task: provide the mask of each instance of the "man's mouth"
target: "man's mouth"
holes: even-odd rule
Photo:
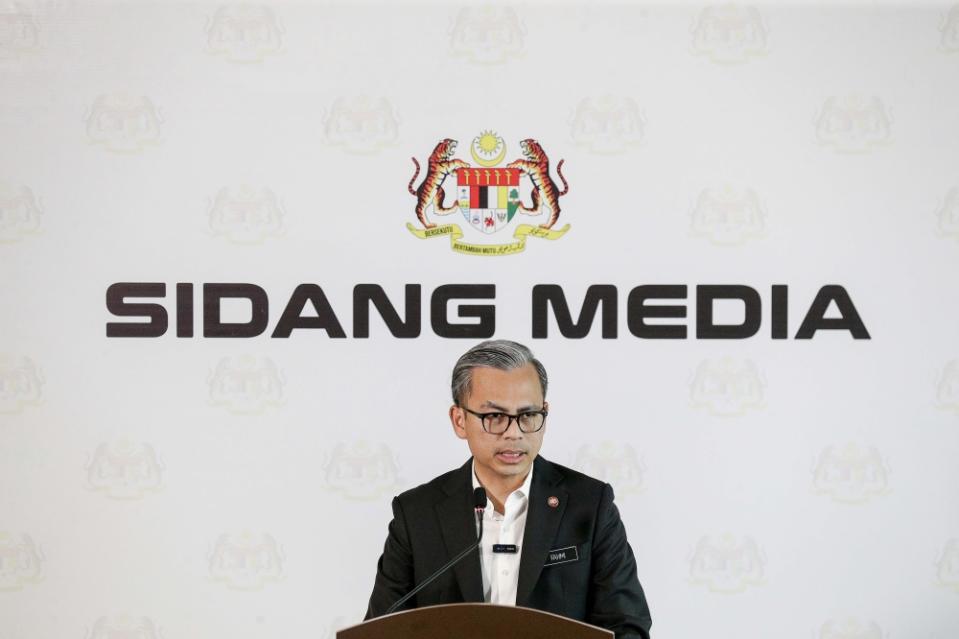
[[[516,450],[503,450],[496,453],[496,458],[506,463],[511,464],[519,463],[526,454],[524,451]]]

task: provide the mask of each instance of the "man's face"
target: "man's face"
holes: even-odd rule
[[[480,418],[454,405],[450,410],[450,416],[456,436],[467,441],[477,467],[477,473],[506,479],[515,478],[521,480],[529,471],[533,462],[541,447],[546,426],[534,433],[524,433],[520,431],[516,420],[512,420],[507,430],[499,435],[487,433],[483,428]],[[479,413],[499,412],[514,415],[528,411],[547,410],[539,380],[534,366],[528,364],[523,367],[507,371],[486,367],[475,367],[472,371],[471,391],[463,403],[466,408]]]

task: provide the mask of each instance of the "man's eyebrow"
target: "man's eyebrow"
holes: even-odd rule
[[[509,412],[506,408],[488,400],[482,404],[483,407],[487,407],[502,412]],[[533,405],[526,405],[521,407],[517,410],[517,414],[520,413],[531,411],[541,410],[541,408]]]

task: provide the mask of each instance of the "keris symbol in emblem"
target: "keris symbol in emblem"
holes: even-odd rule
[[[568,192],[569,186],[562,172],[563,159],[557,164],[556,171],[564,187],[560,190],[550,174],[549,159],[537,140],[523,139],[520,144],[524,156],[502,167],[497,165],[506,157],[506,143],[494,131],[485,130],[471,142],[470,153],[478,167],[453,157],[457,144],[456,140],[448,138],[441,140],[430,155],[422,182],[413,189],[422,168],[414,156],[415,171],[407,189],[417,200],[415,212],[424,229],[419,229],[408,223],[408,230],[421,239],[449,234],[454,251],[464,253],[486,255],[512,254],[524,250],[528,235],[554,240],[562,236],[569,228],[568,224],[562,229],[552,230],[560,215],[559,198]],[[462,242],[463,232],[455,222],[438,227],[427,215],[444,216],[459,210],[473,231],[488,235],[508,227],[518,212],[531,216],[543,215],[547,208],[550,214],[537,226],[522,224],[514,232],[515,243],[493,245]],[[447,203],[443,183],[451,174],[456,176],[455,202]],[[524,195],[532,201],[529,207],[523,202]],[[529,177],[529,182],[524,184],[523,176]]]

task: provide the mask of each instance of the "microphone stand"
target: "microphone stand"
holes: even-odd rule
[[[475,510],[479,526],[479,534],[476,542],[451,559],[450,561],[435,572],[411,591],[397,601],[387,610],[385,614],[391,614],[404,603],[469,554],[479,546],[481,542],[483,531],[483,514],[484,508],[477,507]]]

